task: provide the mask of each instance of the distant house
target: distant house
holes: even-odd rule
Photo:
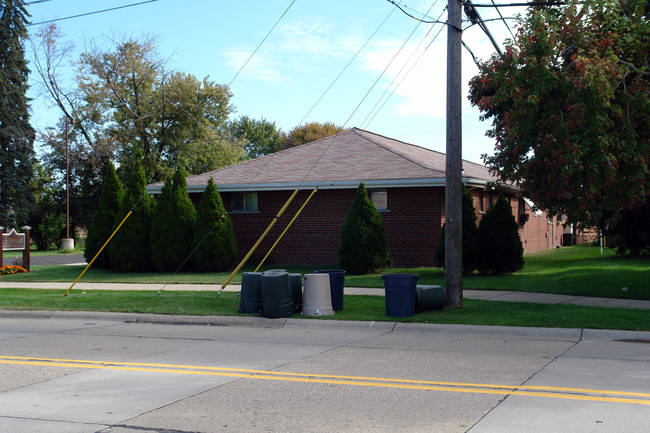
[[[242,257],[258,239],[294,190],[298,189],[299,193],[259,248],[254,260],[263,257],[313,190],[319,189],[268,258],[267,263],[323,265],[337,265],[340,232],[359,183],[364,183],[385,224],[394,265],[404,267],[431,266],[434,262],[435,251],[444,219],[445,179],[445,154],[395,140],[360,129],[354,128],[336,135],[225,168],[187,178],[188,192],[197,206],[210,177],[214,179],[231,218]],[[502,193],[508,199],[520,224],[520,232],[526,253],[546,249],[561,244],[563,226],[555,220],[536,215],[531,205],[520,197],[515,186],[498,183],[495,190],[489,188],[495,180],[484,165],[463,161],[463,182],[472,194],[479,218]],[[160,194],[161,183],[148,186],[149,193]]]

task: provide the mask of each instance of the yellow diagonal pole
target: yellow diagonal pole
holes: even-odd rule
[[[295,215],[273,245],[264,257],[254,272],[257,272],[282,238],[287,231],[299,215],[310,200],[313,195],[317,192],[318,188],[315,188]]]
[[[133,211],[129,211],[128,213],[121,222],[108,239],[89,263],[83,271],[72,284],[68,290],[64,293],[63,297],[66,297],[68,294],[79,280],[89,268],[95,260],[108,244],[117,232],[131,215]]]
[[[271,222],[265,231],[258,240],[249,251],[236,268],[230,275],[222,284],[221,290],[225,289],[225,288],[230,282],[234,277],[241,269],[250,257],[275,224],[298,193],[299,191],[297,188],[290,197]]]

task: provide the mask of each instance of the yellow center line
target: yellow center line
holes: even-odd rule
[[[309,383],[337,384],[342,385],[454,392],[504,395],[516,395],[565,399],[650,405],[650,394],[644,393],[578,388],[531,386],[522,385],[518,386],[417,380],[390,378],[300,373],[234,368],[168,364],[102,361],[10,356],[0,356],[0,364],[15,365],[27,365],[116,370],[229,377]],[[630,397],[643,397],[638,399]]]

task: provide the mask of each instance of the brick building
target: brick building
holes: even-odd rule
[[[294,191],[298,189],[298,194],[258,249],[253,261],[264,256],[314,189],[318,190],[268,258],[267,263],[329,265],[337,265],[340,232],[359,183],[363,182],[384,221],[395,267],[432,266],[444,218],[445,154],[395,140],[359,129],[354,128],[337,135],[211,172],[187,177],[188,191],[197,207],[209,178],[213,178],[231,217],[241,256],[247,253]],[[520,225],[520,233],[526,253],[552,248],[562,243],[563,223],[534,210],[532,204],[519,197],[517,187],[499,183],[495,190],[488,187],[495,180],[484,165],[463,161],[463,182],[472,194],[479,218],[502,193],[509,200]],[[162,183],[148,186],[149,193],[159,194]]]

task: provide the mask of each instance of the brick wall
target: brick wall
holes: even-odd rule
[[[396,188],[387,190],[388,209],[380,212],[387,233],[394,265],[408,267],[433,265],[435,251],[439,238],[444,200],[444,188]],[[342,190],[319,190],[313,197],[277,245],[265,263],[272,264],[302,264],[324,266],[339,266],[338,250],[341,228],[345,221],[356,189]],[[267,227],[292,193],[292,191],[258,192],[258,212],[242,213],[230,212],[241,258],[247,253]],[[259,263],[273,245],[312,191],[300,191],[283,215],[259,246],[249,263]],[[221,195],[225,206],[229,210],[232,199],[232,194],[224,191]],[[198,205],[201,195],[193,195],[192,200]]]
[[[385,226],[390,245],[394,266],[405,267],[433,266],[441,226],[444,222],[444,188],[395,188],[387,190],[388,209],[380,213]],[[341,190],[319,190],[312,198],[266,260],[266,264],[301,264],[320,266],[338,266],[338,250],[341,227],[345,221],[356,189]],[[247,253],[267,227],[292,193],[292,191],[267,191],[258,193],[258,212],[230,212],[241,258]],[[527,203],[512,195],[505,195],[509,199],[515,219],[520,222],[520,212],[524,212],[529,216],[525,224],[519,224],[519,231],[525,254],[552,248],[562,244],[563,225],[556,217],[550,220],[545,212],[537,216]],[[300,191],[283,215],[257,249],[249,262],[257,265],[270,249],[312,191]],[[498,194],[476,189],[471,191],[479,222],[484,213],[479,211],[482,202],[484,212],[498,199]],[[230,210],[233,194],[223,191],[221,195],[226,209]],[[190,197],[198,207],[201,194],[194,194]]]

